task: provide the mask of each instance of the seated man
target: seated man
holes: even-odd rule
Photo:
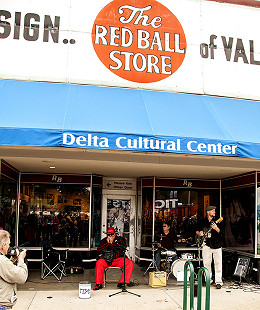
[[[155,266],[157,270],[160,270],[161,264],[161,252],[166,250],[175,251],[174,244],[176,240],[176,236],[175,232],[170,230],[170,223],[164,222],[163,225],[163,234],[161,234],[161,238],[159,240],[155,240],[155,242],[158,247],[157,251],[155,253]],[[178,258],[176,253],[176,259]]]
[[[106,232],[107,236],[101,240],[97,250],[100,257],[97,261],[95,269],[96,283],[94,290],[98,290],[102,288],[103,280],[103,276],[105,268],[112,267],[118,267],[124,269],[124,252],[126,249],[126,242],[124,238],[116,235],[114,228],[110,227]],[[124,285],[124,271],[125,273],[125,283],[129,285],[134,265],[133,261],[125,257],[125,268],[119,281],[117,285],[121,289]]]

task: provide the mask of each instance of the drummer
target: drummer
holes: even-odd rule
[[[160,271],[161,261],[161,256],[163,251],[176,251],[174,247],[174,243],[176,242],[177,237],[174,231],[175,230],[171,230],[169,222],[164,222],[162,228],[163,228],[163,232],[160,236],[159,235],[157,240],[155,240],[155,244],[156,244],[158,248],[155,253],[155,264],[156,270]],[[177,254],[174,254],[177,260]]]

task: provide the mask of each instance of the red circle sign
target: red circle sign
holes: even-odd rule
[[[179,69],[184,59],[186,52],[186,38],[182,26],[174,14],[167,8],[155,0],[114,0],[107,5],[100,11],[95,20],[92,31],[92,38],[93,46],[97,55],[103,64],[113,73],[122,78],[133,82],[142,83],[148,83],[160,81],[170,76]]]

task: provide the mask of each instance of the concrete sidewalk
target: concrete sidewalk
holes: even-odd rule
[[[18,301],[13,309],[18,310],[34,310],[53,309],[60,310],[83,309],[88,308],[93,310],[98,309],[110,310],[133,309],[172,309],[182,309],[183,291],[183,287],[171,288],[140,288],[136,287],[128,290],[132,292],[140,294],[141,298],[128,293],[123,293],[110,297],[108,295],[120,290],[116,289],[106,288],[99,291],[91,291],[91,299],[79,299],[78,289],[66,291],[19,291],[18,296]],[[260,309],[260,293],[246,292],[240,289],[230,290],[228,293],[226,288],[218,290],[211,288],[211,310],[228,310],[233,309],[235,310]],[[203,303],[202,309],[206,309]],[[196,297],[195,302],[196,305]]]
[[[129,293],[121,293],[111,297],[108,295],[122,291],[116,287],[116,283],[108,283],[106,287],[98,291],[91,291],[91,299],[80,299],[78,290],[80,281],[90,281],[93,289],[95,283],[94,270],[85,270],[84,275],[70,275],[59,282],[52,277],[49,277],[42,281],[39,277],[39,272],[31,272],[27,283],[19,288],[18,293],[18,301],[13,310],[36,310],[51,309],[60,310],[83,309],[88,308],[92,310],[98,309],[107,310],[151,309],[159,310],[162,309],[180,310],[183,306],[183,283],[177,282],[171,275],[166,287],[158,288],[152,288],[148,286],[148,273],[144,277],[140,267],[135,266],[132,279],[140,283],[138,286],[130,287],[127,291],[142,295],[138,297]],[[211,286],[210,303],[211,305],[210,310],[245,310],[260,309],[260,286],[251,285],[244,283],[240,286],[233,283],[225,281],[222,289],[218,290],[213,286]],[[203,288],[203,299],[202,309],[205,309],[205,288]],[[196,302],[197,298],[195,298],[195,309],[197,309]]]

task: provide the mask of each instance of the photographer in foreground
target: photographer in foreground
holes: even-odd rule
[[[25,250],[20,253],[16,253],[19,255],[17,261],[17,267],[14,262],[6,257],[10,244],[10,233],[4,230],[0,230],[0,306],[4,306],[8,309],[11,309],[14,305],[17,299],[16,292],[16,284],[23,284],[26,282],[28,275],[28,270],[26,265],[24,261],[26,254]]]

